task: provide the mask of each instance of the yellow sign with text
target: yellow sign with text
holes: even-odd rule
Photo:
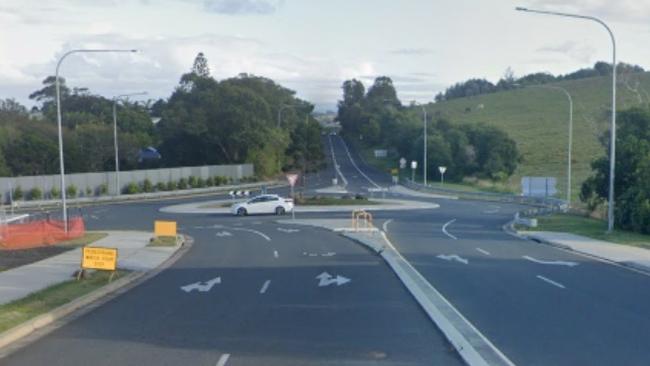
[[[82,248],[82,269],[94,269],[99,270],[116,271],[118,252],[116,248],[92,247],[86,247],[88,246]]]
[[[175,237],[177,234],[177,223],[173,221],[155,221],[154,226],[154,237],[166,236],[170,236]]]

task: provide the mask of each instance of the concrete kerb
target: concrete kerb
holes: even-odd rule
[[[82,315],[135,287],[156,275],[173,264],[187,252],[193,243],[193,238],[181,235],[176,252],[154,269],[144,272],[133,272],[85,295],[5,331],[0,334],[0,359],[28,343],[52,331],[77,317]],[[16,344],[25,341],[24,344]],[[33,335],[36,338],[30,339]]]
[[[383,258],[434,323],[437,326],[467,364],[472,366],[479,365],[515,365],[482,334],[400,254],[387,237],[383,231],[377,229],[364,233],[356,232],[342,228],[333,228],[326,225],[319,225],[316,221],[302,222],[298,220],[294,224],[323,227],[340,232],[342,236],[369,248]]]

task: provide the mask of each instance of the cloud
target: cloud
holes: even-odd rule
[[[561,54],[577,61],[581,63],[590,63],[597,51],[596,48],[590,45],[574,41],[566,41],[564,43],[546,46],[537,49],[537,51],[555,54]]]
[[[629,21],[646,23],[650,17],[650,2],[642,0],[575,0],[568,2],[565,0],[533,0],[530,6],[532,8],[539,8],[543,10],[550,10],[567,12],[600,17],[605,21],[612,20],[612,21],[629,22]]]
[[[261,15],[274,13],[278,9],[282,2],[283,1],[255,0],[204,0],[203,5],[208,12],[231,15],[257,14]]]
[[[427,55],[433,53],[433,50],[428,48],[402,48],[398,49],[395,49],[389,52],[392,54],[396,55],[417,56]]]

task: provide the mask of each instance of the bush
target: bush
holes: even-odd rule
[[[29,198],[32,200],[38,200],[42,199],[43,194],[40,188],[32,188],[29,192]]]
[[[134,182],[131,182],[125,187],[124,192],[126,194],[135,194],[140,193],[140,189],[139,185]]]
[[[177,189],[177,184],[175,182],[171,181],[169,181],[166,185],[166,190],[169,191],[173,191]]]
[[[206,186],[205,181],[203,178],[199,177],[197,180],[197,187],[200,188],[204,188]]]
[[[361,194],[356,194],[354,198],[356,199],[354,200],[366,200],[366,197]]]
[[[77,195],[77,187],[74,185],[69,185],[66,189],[66,196],[72,198],[76,197]]]
[[[205,182],[205,185],[209,187],[211,187],[215,185],[215,179],[212,177],[208,177]]]
[[[85,196],[87,196],[88,197],[93,195],[93,190],[89,187],[87,187],[85,191]]]
[[[61,193],[59,189],[55,187],[53,187],[50,191],[50,198],[53,199],[57,199],[61,197]]]
[[[152,183],[148,178],[144,180],[142,184],[142,191],[148,193],[155,191]]]
[[[183,190],[188,188],[188,182],[185,178],[181,178],[178,183],[177,188]]]
[[[164,191],[166,190],[166,186],[165,183],[162,182],[158,182],[156,185],[156,191]]]
[[[99,185],[99,193],[100,195],[104,195],[108,194],[108,185],[105,183]]]
[[[16,186],[16,187],[13,192],[12,196],[13,200],[22,200],[24,195],[22,189],[20,186]]]
[[[194,188],[198,188],[198,181],[196,177],[192,176],[190,176],[188,180],[188,183],[189,187]]]

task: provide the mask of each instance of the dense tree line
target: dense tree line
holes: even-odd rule
[[[285,88],[266,78],[243,74],[234,78],[218,81],[211,77],[205,56],[199,53],[190,72],[181,76],[179,85],[168,99],[141,103],[119,101],[117,112],[120,152],[120,168],[124,170],[155,167],[192,166],[212,164],[254,163],[258,176],[271,176],[283,170],[296,169],[313,170],[321,165],[323,159],[320,143],[320,126],[311,116],[312,105],[295,97],[295,92]],[[0,100],[0,175],[5,176],[48,174],[58,173],[58,148],[56,124],[55,77],[46,77],[43,87],[29,95],[37,104],[30,114],[26,108],[12,99]],[[90,92],[84,88],[69,88],[60,78],[64,135],[64,153],[67,173],[114,170],[113,123],[113,100]],[[157,147],[163,157],[155,161],[138,160],[140,150],[150,146]],[[278,120],[279,108],[283,108],[281,124]],[[152,117],[159,119],[159,123],[154,124]]]
[[[375,148],[388,148],[394,155],[421,162],[423,141],[421,108],[413,106],[404,107],[399,100],[395,89],[390,78],[382,76],[377,78],[366,93],[363,83],[354,79],[343,82],[343,98],[339,101],[337,120],[341,123],[343,135],[352,143]],[[428,123],[427,145],[428,151],[428,170],[430,175],[437,175],[437,166],[448,166],[446,176],[452,180],[459,180],[468,176],[484,177],[494,179],[503,179],[513,174],[519,161],[519,154],[515,143],[504,131],[481,124],[455,124],[443,119],[438,119]]]
[[[617,118],[616,169],[615,180],[615,224],[620,228],[650,234],[650,110],[641,108],[635,108],[619,112]],[[584,182],[581,191],[581,199],[593,209],[607,200],[609,185],[609,157],[605,156],[596,160],[591,164],[595,174]],[[609,132],[600,139],[609,151]]]
[[[456,83],[434,97],[436,101],[441,101],[492,93],[530,85],[537,85],[565,80],[574,80],[594,77],[611,75],[612,71],[611,64],[600,61],[595,63],[593,67],[580,69],[576,71],[563,75],[559,75],[555,76],[549,73],[541,72],[529,74],[518,78],[514,77],[512,70],[508,69],[503,77],[495,84],[485,79],[473,78],[463,82]],[[644,72],[645,70],[640,66],[623,63],[619,63],[617,67],[617,75],[624,74]]]

